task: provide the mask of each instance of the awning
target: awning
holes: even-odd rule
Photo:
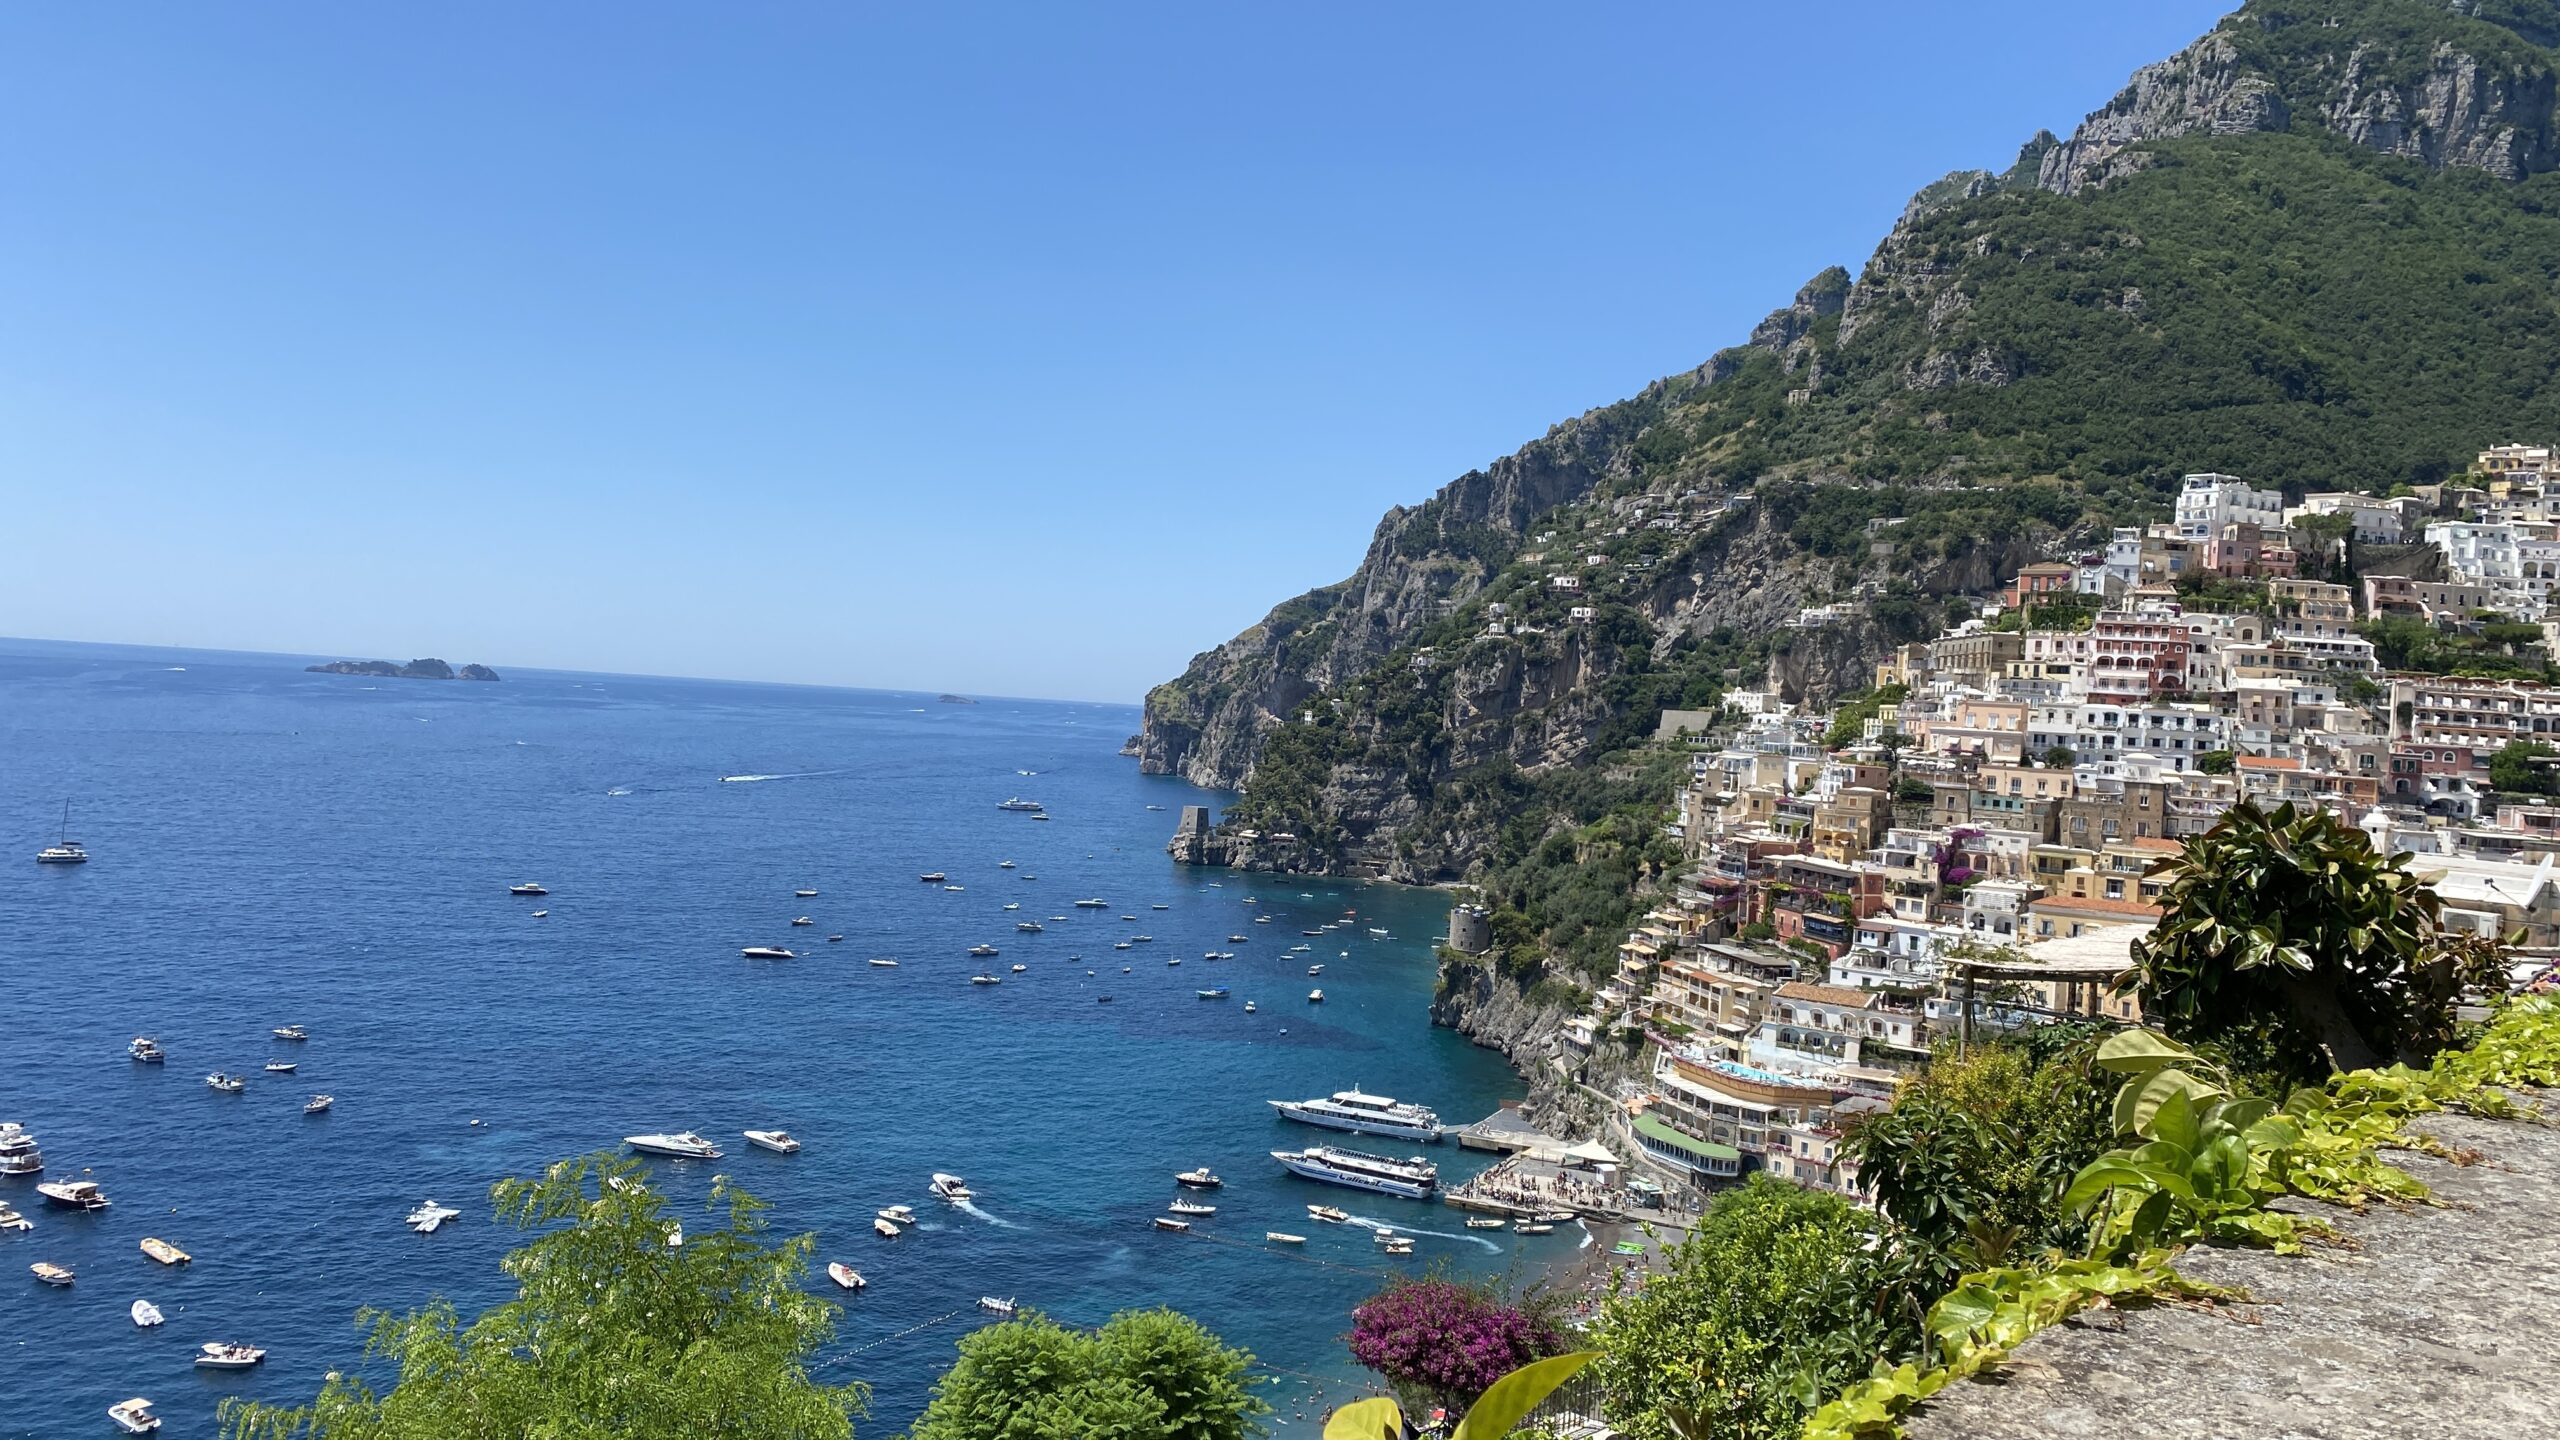
[[[1565,1158],[1605,1164],[1617,1164],[1619,1156],[1595,1140],[1570,1147],[1563,1152]]]
[[[1653,1142],[1707,1161],[1735,1163],[1741,1159],[1741,1152],[1733,1147],[1696,1139],[1680,1132],[1650,1115],[1639,1115],[1633,1119],[1633,1127],[1638,1135]]]

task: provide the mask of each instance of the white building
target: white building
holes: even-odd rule
[[[2348,492],[2322,492],[2306,495],[2302,504],[2284,510],[2284,522],[2289,526],[2304,516],[2348,515],[2353,518],[2352,538],[2359,544],[2400,544],[2405,532],[2399,507],[2381,498]]]
[[[2157,757],[2163,767],[2178,774],[2192,770],[2195,758],[2210,751],[2230,749],[2231,719],[2208,706],[2176,703],[2124,704],[2092,701],[2030,706],[2026,747],[2031,755],[2059,746],[2071,750],[2078,765],[2102,765],[2135,751]]]
[[[2283,523],[2283,502],[2280,490],[2259,490],[2236,477],[2211,472],[2186,475],[2176,505],[2176,526],[2179,537],[2197,540],[2219,539],[2230,524],[2255,524],[2272,530]]]

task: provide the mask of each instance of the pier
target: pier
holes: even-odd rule
[[[1455,1130],[1453,1134],[1461,1148],[1505,1154],[1542,1150],[1561,1152],[1566,1144],[1538,1130],[1525,1119],[1517,1102],[1505,1102],[1493,1113],[1478,1121]]]

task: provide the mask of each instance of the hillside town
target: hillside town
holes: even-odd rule
[[[2559,689],[2540,679],[2555,639],[2546,616],[2560,573],[2560,483],[2550,446],[2506,445],[2482,452],[2472,475],[2392,497],[2312,493],[2296,504],[2227,474],[2187,475],[2171,522],[2116,530],[2100,553],[2024,567],[1980,613],[1885,660],[1869,692],[1823,711],[1764,692],[1732,694],[1718,710],[1665,713],[1656,740],[1690,754],[1672,829],[1686,858],[1679,884],[1619,945],[1617,971],[1564,1029],[1551,1062],[1562,1075],[1611,1039],[1638,1043],[1642,1075],[1622,1087],[1630,1139],[1662,1165],[1707,1185],[1760,1172],[1855,1196],[1858,1178],[1837,1145],[1848,1118],[1889,1106],[1899,1082],[1948,1040],[2067,1019],[2138,1022],[2137,1003],[2110,984],[2160,913],[2154,865],[2239,803],[2325,807],[2432,876],[2450,928],[2521,939],[2526,956],[2560,944]],[[1491,944],[1482,910],[1460,906],[1450,943],[1471,952]],[[1844,606],[1803,615],[1807,628],[1837,621]]]

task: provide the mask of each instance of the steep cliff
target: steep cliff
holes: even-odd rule
[[[2216,468],[2289,488],[2372,488],[2440,478],[2481,442],[2560,428],[2560,140],[2554,113],[2560,9],[2547,0],[2323,0],[2319,5],[2258,1],[2133,81],[2065,138],[2037,135],[2003,171],[1960,171],[1923,190],[1857,274],[1826,269],[1739,345],[1575,421],[1383,522],[1352,578],[1294,599],[1151,694],[1132,751],[1147,769],[1245,790],[1244,821],[1299,837],[1284,864],[1434,880],[1481,865],[1528,779],[1573,769],[1650,731],[1655,715],[1771,674],[1791,696],[1819,700],[1859,686],[1886,645],[1927,632],[2025,561],[2088,546],[2111,524],[2155,517],[2181,472]],[[1837,607],[1829,625],[1790,628],[1814,606]]]

